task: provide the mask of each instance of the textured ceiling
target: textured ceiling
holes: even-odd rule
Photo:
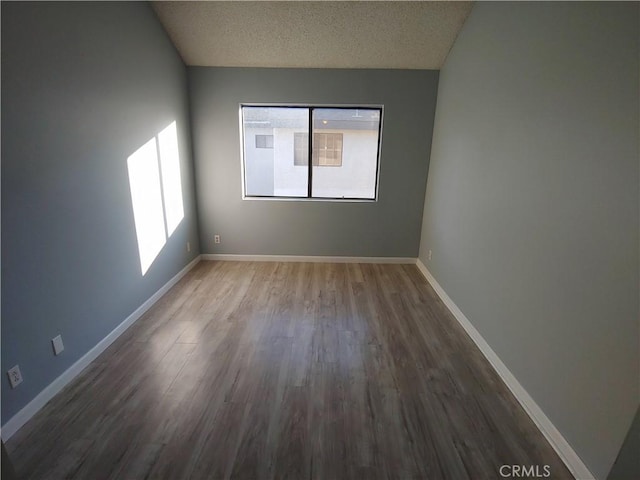
[[[339,68],[381,68],[440,69],[472,6],[472,2],[337,1],[292,1],[288,2],[246,1],[162,2],[151,2],[159,18],[187,65],[207,66]]]

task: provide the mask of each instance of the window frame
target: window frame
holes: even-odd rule
[[[286,103],[239,103],[239,129],[242,199],[249,200],[319,202],[354,202],[369,203],[378,201],[382,152],[382,137],[384,118],[384,105],[380,104],[308,104]],[[378,110],[379,114],[377,149],[374,196],[373,198],[317,197],[312,196],[313,167],[319,167],[313,164],[313,109]],[[308,165],[307,196],[246,195],[245,149],[245,137],[243,117],[243,107],[270,108],[300,108],[308,110],[308,129],[307,134],[309,139],[308,152]],[[344,150],[344,141],[342,146]]]

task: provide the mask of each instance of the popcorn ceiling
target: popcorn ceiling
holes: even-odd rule
[[[318,1],[284,2],[257,1],[193,2],[162,2],[151,2],[158,17],[187,65],[199,66],[274,67],[314,68],[367,68],[440,69],[472,6],[472,2],[403,2],[399,1],[349,2]]]

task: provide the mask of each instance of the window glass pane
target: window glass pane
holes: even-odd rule
[[[312,196],[320,198],[342,198],[375,199],[376,191],[376,176],[377,172],[380,117],[380,109],[368,109],[314,108],[313,113],[313,159]]]
[[[308,148],[296,141],[296,133],[308,137],[308,108],[290,107],[253,107],[243,106],[242,111],[243,122],[245,191],[246,196],[283,196],[306,197],[308,193],[308,169],[307,164]]]

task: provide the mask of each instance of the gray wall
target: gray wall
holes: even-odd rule
[[[20,363],[24,381],[15,391],[9,388],[6,374],[2,375],[2,424],[96,344],[198,254],[189,133],[186,69],[147,3],[12,3],[2,2],[2,371]],[[141,277],[127,168],[127,157],[172,121],[177,120],[182,166],[185,217],[145,276]],[[54,358],[50,340],[62,333],[66,351]],[[192,253],[186,254],[186,240],[191,240]]]
[[[414,70],[345,70],[218,68],[194,67],[188,69],[189,77],[201,242],[203,253],[417,257],[436,95],[438,72]],[[382,104],[385,106],[378,202],[344,203],[321,201],[242,200],[238,109],[240,103]],[[221,234],[221,244],[213,245],[213,234]]]
[[[419,257],[597,477],[605,478],[618,452],[638,406],[639,391],[638,348],[639,149],[638,3],[492,3],[476,3],[441,72]]]
[[[636,480],[640,478],[640,457],[638,453],[640,450],[640,407],[636,413],[635,417],[627,435],[625,441],[615,462],[606,480]]]

